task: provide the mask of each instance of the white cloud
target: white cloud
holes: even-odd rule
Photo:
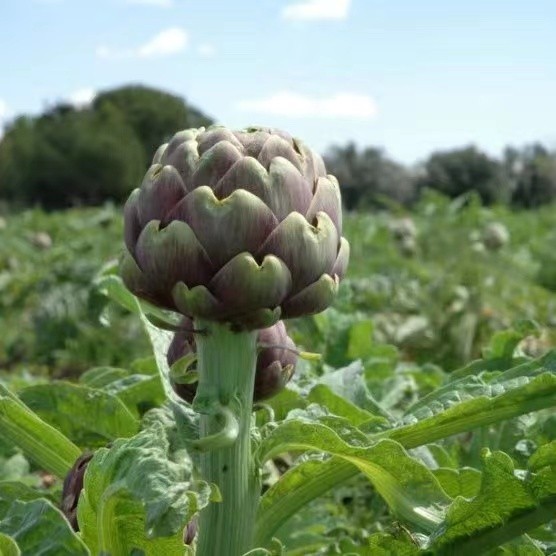
[[[165,8],[172,7],[174,3],[173,0],[126,0],[128,4],[133,4]]]
[[[339,93],[319,98],[286,91],[273,94],[263,99],[242,101],[237,104],[237,108],[241,110],[256,113],[299,118],[371,118],[377,114],[376,104],[372,97],[363,94],[347,93]]]
[[[73,105],[77,108],[84,108],[90,105],[96,96],[96,92],[91,88],[83,88],[75,91],[68,95],[67,100]]]
[[[202,44],[197,47],[197,51],[200,56],[207,58],[214,56],[216,52],[216,50],[214,46],[210,44],[206,43]]]
[[[183,51],[187,47],[188,41],[188,33],[183,29],[175,27],[164,30],[159,33],[142,45],[135,48],[115,48],[104,45],[97,47],[96,52],[98,58],[116,60],[130,58],[153,58],[173,55]]]
[[[137,49],[137,53],[139,57],[147,58],[164,56],[178,53],[182,51],[186,48],[188,40],[188,35],[182,28],[169,28],[156,35],[146,43]]]
[[[282,16],[287,19],[296,20],[300,20],[333,19],[337,20],[346,18],[350,7],[351,0],[306,0],[285,6],[282,12]]]

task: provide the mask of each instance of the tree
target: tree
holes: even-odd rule
[[[122,201],[139,181],[144,170],[145,160],[141,143],[116,109],[107,107],[97,111],[61,110],[57,107],[42,116],[34,119],[21,118],[6,133],[0,154],[0,180],[2,195],[8,199],[26,205],[38,204],[46,208],[61,208],[77,204],[97,204],[107,199]]]
[[[424,168],[424,174],[419,181],[419,188],[426,187],[437,190],[450,197],[456,197],[475,190],[480,196],[484,203],[489,204],[497,202],[503,202],[509,200],[511,193],[510,182],[505,174],[503,166],[496,160],[490,157],[473,146],[448,151],[433,153],[425,163]]]
[[[180,97],[155,89],[138,85],[131,85],[111,90],[100,94],[93,100],[93,111],[111,104],[121,112],[125,120],[134,131],[143,146],[146,158],[150,160],[157,147],[177,131],[193,127],[207,126],[213,123],[212,119],[188,104]]]
[[[405,167],[387,158],[382,150],[374,147],[368,147],[360,152],[352,141],[343,147],[337,146],[332,147],[326,155],[325,159],[328,171],[338,178],[342,191],[342,195],[346,208],[350,209],[382,205],[385,197],[402,204],[408,204],[414,199],[415,189],[413,177]]]
[[[543,145],[536,143],[520,149],[509,147],[505,150],[504,157],[505,165],[514,185],[512,203],[517,206],[529,208],[536,207],[556,200],[556,153],[548,151]]]
[[[26,205],[38,204],[50,209],[67,207],[78,204],[94,205],[109,199],[120,202],[127,197],[131,189],[137,186],[157,146],[167,137],[181,129],[210,123],[209,119],[177,97],[145,87],[123,87],[100,95],[91,107],[80,110],[66,103],[58,104],[37,118],[19,117],[8,128],[0,144],[0,196],[6,200]]]

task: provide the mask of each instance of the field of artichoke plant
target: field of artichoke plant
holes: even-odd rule
[[[427,193],[410,213],[398,206],[367,214],[341,214],[338,184],[327,176],[319,156],[288,135],[253,129],[240,133],[216,128],[178,133],[158,151],[141,187],[131,194],[124,210],[111,206],[46,214],[36,209],[0,218],[0,554],[13,555],[312,555],[539,555],[556,553],[556,352],[551,350],[556,338],[556,209],[514,213],[502,208],[483,208],[473,195],[452,201]]]

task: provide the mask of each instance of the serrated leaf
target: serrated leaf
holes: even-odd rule
[[[431,548],[435,554],[453,554],[456,547],[459,555],[475,554],[501,545],[528,530],[552,519],[556,510],[556,485],[544,484],[545,489],[535,484],[535,476],[529,480],[520,478],[515,472],[511,458],[503,452],[491,452],[486,448],[482,455],[483,471],[479,493],[471,501],[461,497],[456,498],[447,512],[445,521],[431,537]]]
[[[130,554],[133,548],[145,550],[147,554],[183,554],[183,529],[192,516],[209,502],[212,492],[210,485],[201,482],[194,485],[192,481],[192,463],[182,450],[179,463],[170,459],[170,444],[163,424],[153,419],[147,428],[132,438],[115,440],[110,449],[99,449],[89,464],[85,478],[84,490],[78,506],[78,519],[83,537],[94,553],[103,550],[115,555]],[[182,552],[174,552],[180,545]]]
[[[556,377],[551,373],[544,373],[529,380],[522,376],[523,370],[521,366],[518,371],[512,369],[506,372],[517,380],[508,380],[508,389],[490,389],[491,397],[470,398],[438,412],[419,422],[416,418],[414,424],[394,428],[374,436],[394,439],[406,448],[413,448],[483,426],[543,408],[556,406]],[[340,483],[354,476],[357,472],[354,467],[337,457],[327,461],[304,463],[285,474],[280,482],[276,483],[265,495],[263,499],[272,497],[273,503],[272,511],[266,504],[261,505],[260,518],[266,529],[268,535],[272,535],[288,518],[295,511]],[[281,490],[279,486],[282,481],[288,484],[287,488]]]
[[[406,537],[401,539],[385,533],[374,533],[369,539],[367,548],[368,552],[361,552],[361,554],[371,556],[411,556],[419,554],[420,552],[418,545],[411,539]]]
[[[432,471],[447,494],[452,498],[459,496],[466,498],[470,498],[477,495],[480,487],[481,479],[481,473],[477,470],[469,467],[456,470],[445,468],[439,468]]]
[[[450,500],[432,473],[421,463],[408,455],[398,443],[387,440],[365,445],[362,441],[356,444],[345,442],[347,426],[338,434],[331,428],[320,423],[302,421],[298,418],[285,421],[273,430],[262,442],[259,455],[263,461],[286,451],[313,450],[327,453],[334,456],[336,460],[344,460],[366,475],[395,514],[430,531],[443,518],[442,506],[448,504]],[[274,510],[273,505],[282,489],[280,483],[283,478],[266,493],[261,502],[257,533],[259,540],[267,541],[265,534],[269,534],[265,521],[265,513]],[[286,482],[291,482],[291,476],[287,476]],[[354,432],[351,438],[358,438]]]
[[[450,401],[446,400],[423,404],[406,415],[406,421],[414,421],[414,423],[393,429],[382,434],[398,441],[407,447],[414,447],[465,431],[473,430],[478,427],[503,421],[526,413],[556,406],[556,376],[551,371],[537,376],[516,378],[508,381],[504,384],[500,382],[477,385],[477,398],[467,393],[463,400],[457,401],[457,396],[450,396]]]

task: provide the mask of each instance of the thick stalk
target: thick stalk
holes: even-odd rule
[[[256,332],[232,332],[227,326],[208,322],[195,322],[195,328],[205,332],[196,336],[199,380],[194,407],[201,413],[199,446],[202,451],[200,461],[202,479],[217,485],[222,495],[222,502],[209,504],[200,514],[197,556],[240,556],[252,548],[255,515],[260,493],[259,471],[252,458],[250,438],[253,392],[257,353],[256,348]]]

